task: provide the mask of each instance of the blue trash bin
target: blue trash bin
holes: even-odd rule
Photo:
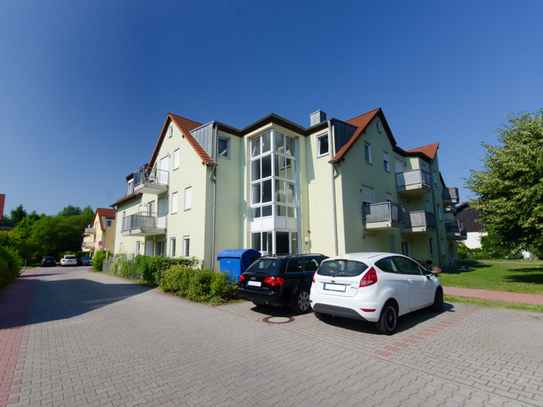
[[[254,249],[238,249],[234,250],[223,250],[217,255],[217,259],[220,263],[220,271],[228,273],[231,275],[231,279],[236,279],[239,281],[240,276],[254,261],[261,257],[260,252]]]

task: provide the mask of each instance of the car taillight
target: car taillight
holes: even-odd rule
[[[266,279],[265,277],[264,283],[266,283],[270,285],[271,286],[279,286],[283,285],[283,283],[284,279],[279,277],[267,277]]]
[[[240,283],[245,280],[245,276],[242,274],[240,277]]]
[[[315,283],[315,276],[317,273],[317,271],[314,272],[316,273],[314,273],[312,278],[312,282]]]
[[[377,274],[374,268],[372,266],[365,274],[360,281],[360,283],[359,287],[364,287],[372,285],[376,283],[377,281]]]

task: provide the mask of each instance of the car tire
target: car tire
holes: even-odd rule
[[[309,291],[303,288],[298,290],[293,298],[292,309],[295,313],[299,314],[303,314],[309,312],[311,308],[309,297]]]
[[[328,314],[321,313],[316,311],[313,311],[316,318],[320,320],[321,321],[327,321],[331,319],[332,315]]]
[[[397,308],[393,302],[389,301],[384,306],[381,312],[380,318],[375,324],[378,331],[383,334],[390,335],[394,333],[396,329],[397,325]]]
[[[443,291],[442,287],[437,287],[435,295],[434,302],[432,306],[432,310],[438,313],[442,312],[444,308]]]

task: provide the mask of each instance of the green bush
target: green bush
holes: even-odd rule
[[[178,265],[191,267],[198,264],[198,260],[195,258],[173,258],[158,256],[153,256],[137,255],[134,260],[141,274],[141,279],[146,282],[150,283],[157,286],[161,284],[162,276],[163,272],[173,266]]]
[[[22,268],[23,262],[15,249],[7,247],[0,247],[0,288],[3,288],[19,275],[19,270]]]
[[[103,263],[106,257],[106,252],[104,251],[98,251],[95,255],[92,261],[92,264],[93,270],[98,271],[102,271],[102,269]]]
[[[229,274],[214,272],[208,269],[196,269],[186,265],[174,265],[162,272],[162,283],[161,288],[166,292],[173,292],[182,297],[194,301],[210,303],[223,303],[235,297],[237,292],[237,282],[229,283]]]

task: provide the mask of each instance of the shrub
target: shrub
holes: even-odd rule
[[[92,264],[93,270],[98,271],[102,271],[102,266],[104,261],[106,257],[106,252],[104,251],[98,251],[95,255],[92,261]]]
[[[141,273],[141,279],[152,284],[157,285],[161,285],[162,276],[163,272],[173,266],[178,265],[190,267],[197,265],[199,261],[195,258],[173,258],[158,256],[152,256],[136,255],[135,261]]]
[[[195,301],[213,303],[221,303],[233,298],[236,296],[237,286],[237,282],[230,283],[230,276],[225,273],[217,273],[207,269],[200,270],[186,265],[174,265],[163,271],[161,289],[167,292],[173,292],[182,297]]]
[[[0,247],[0,288],[4,287],[17,277],[21,268],[23,264],[22,260],[15,249],[7,247]]]

